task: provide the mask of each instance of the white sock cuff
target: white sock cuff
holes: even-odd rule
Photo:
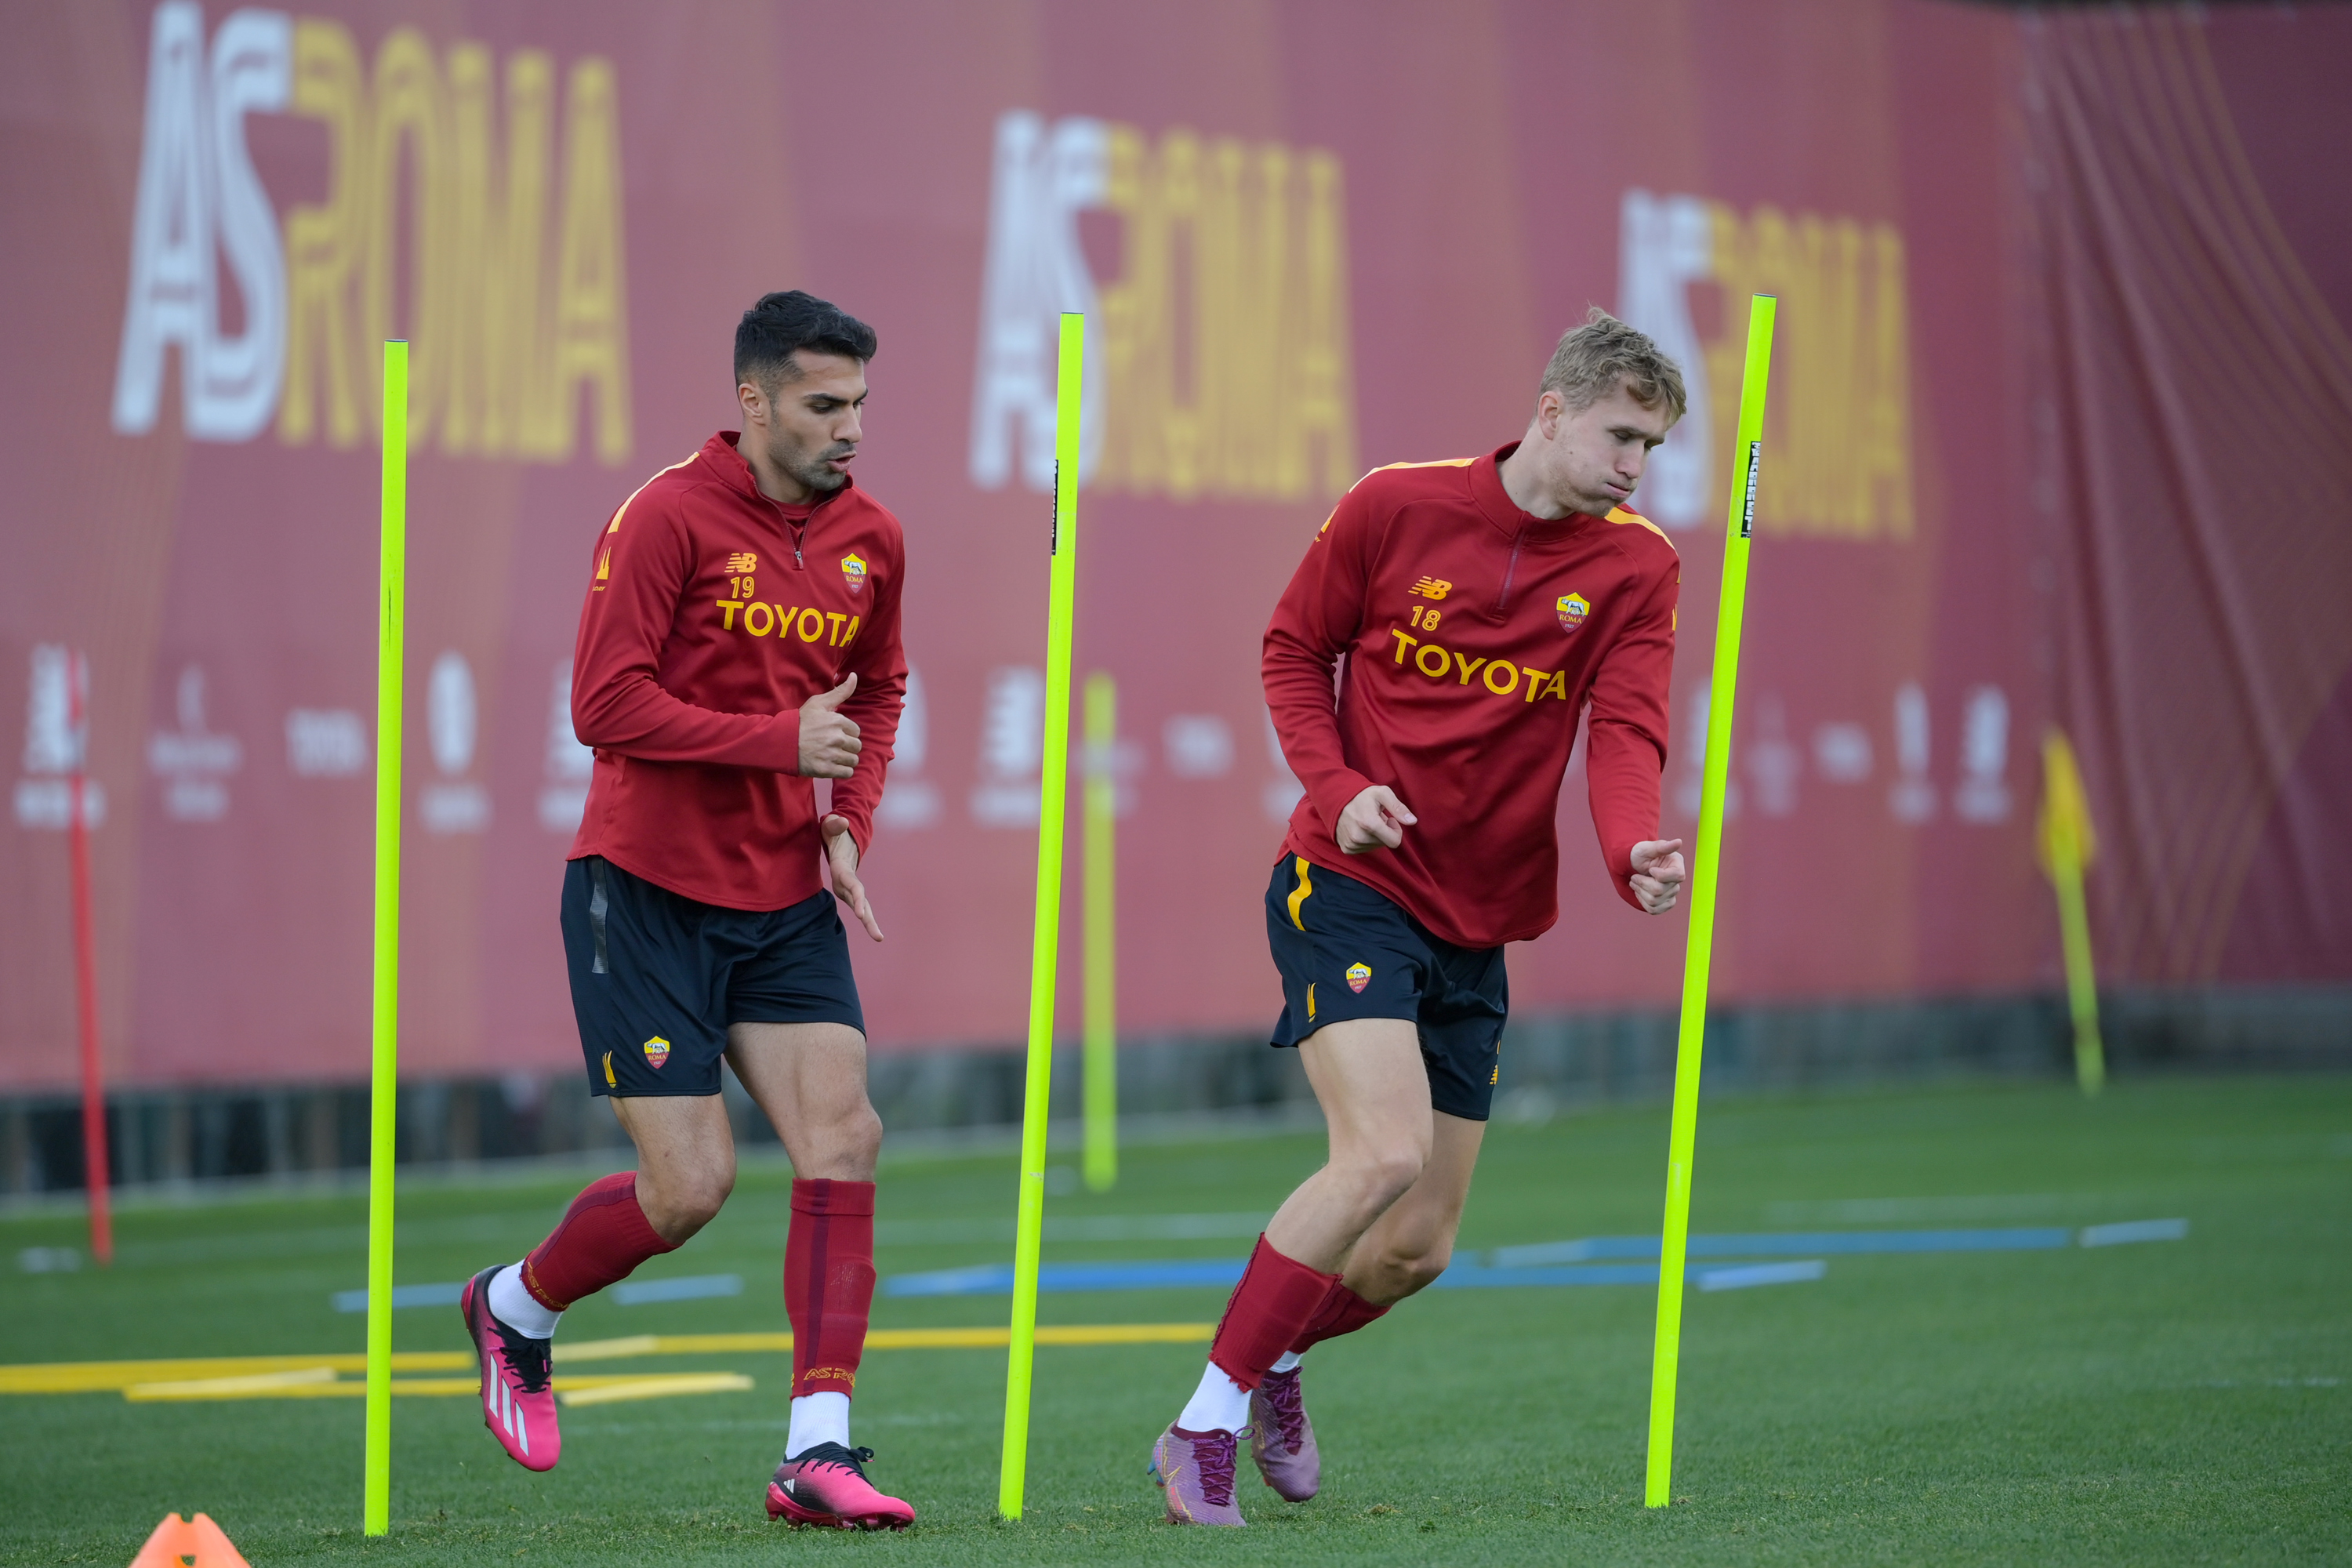
[[[829,1441],[848,1447],[850,1395],[836,1390],[824,1390],[793,1398],[785,1455],[787,1461],[803,1453],[809,1448]]]
[[[1190,1432],[1225,1431],[1238,1433],[1247,1425],[1250,1392],[1238,1384],[1213,1361],[1206,1367],[1200,1384],[1178,1418],[1176,1425]]]
[[[1303,1363],[1303,1353],[1295,1351],[1285,1352],[1269,1370],[1273,1373],[1286,1373],[1294,1371]]]
[[[495,1318],[523,1335],[536,1339],[551,1339],[562,1313],[547,1308],[523,1286],[520,1263],[506,1267],[492,1277],[487,1290],[488,1310]]]

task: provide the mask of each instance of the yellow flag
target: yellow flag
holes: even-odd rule
[[[2053,727],[2046,732],[2043,748],[2045,788],[2037,823],[2036,847],[2038,861],[2046,874],[2054,876],[2061,861],[2071,861],[2078,868],[2087,868],[2095,854],[2095,836],[2074,754],[2063,732]]]

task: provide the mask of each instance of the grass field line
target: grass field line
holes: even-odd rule
[[[0,1365],[0,1394],[61,1394],[122,1390],[134,1386],[226,1380],[284,1379],[289,1373],[308,1378],[365,1371],[363,1352],[305,1355],[263,1355]],[[555,1345],[559,1363],[659,1356],[753,1352],[790,1352],[793,1342],[790,1332],[745,1332],[684,1335],[639,1335]],[[1213,1323],[1040,1325],[1035,1342],[1048,1346],[1097,1346],[1150,1343],[1205,1343],[1213,1337]],[[869,1350],[1005,1348],[1009,1342],[1009,1329],[1000,1326],[870,1331],[865,1345]],[[470,1370],[475,1361],[469,1351],[394,1352],[390,1360],[393,1373]],[[474,1390],[471,1380],[444,1380]]]

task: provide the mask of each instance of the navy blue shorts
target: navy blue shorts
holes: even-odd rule
[[[1269,1042],[1276,1047],[1294,1047],[1326,1024],[1355,1018],[1398,1018],[1416,1023],[1434,1110],[1466,1120],[1487,1121],[1499,1071],[1499,1042],[1509,1003],[1503,948],[1471,949],[1443,941],[1388,898],[1364,884],[1295,856],[1286,856],[1275,868],[1265,901],[1270,948],[1283,982],[1286,1005]]]
[[[681,896],[593,856],[567,863],[561,917],[575,1014],[593,1094],[628,1097],[716,1095],[721,1091],[720,1063],[731,1023],[837,1022],[863,1031],[862,1011],[849,962],[845,930],[829,890],[777,911],[749,911],[711,905]]]

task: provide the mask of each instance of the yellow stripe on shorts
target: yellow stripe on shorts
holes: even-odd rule
[[[1295,863],[1298,879],[1297,887],[1287,899],[1287,910],[1296,928],[1303,931],[1302,904],[1313,892],[1311,879],[1311,865],[1302,857],[1295,857]]]

